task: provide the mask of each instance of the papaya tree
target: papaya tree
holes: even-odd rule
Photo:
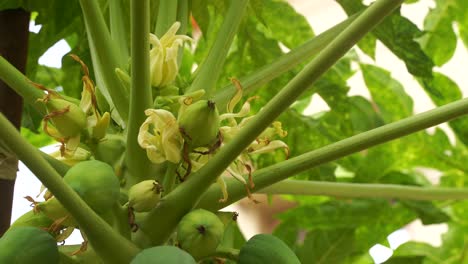
[[[424,28],[420,28],[401,14],[401,5],[410,5],[418,1],[388,0],[365,1],[353,0],[337,1],[349,17],[317,36],[306,20],[287,3],[279,0],[183,0],[161,1],[137,0],[21,1],[6,0],[0,4],[0,10],[21,9],[43,28],[37,33],[30,33],[27,65],[25,75],[0,53],[0,79],[24,100],[22,128],[20,133],[7,118],[4,109],[0,118],[0,156],[3,180],[16,170],[16,160],[22,161],[44,185],[40,193],[24,197],[33,208],[13,223],[0,240],[0,263],[189,263],[374,263],[367,250],[377,243],[383,243],[391,232],[417,219],[425,224],[446,223],[449,228],[440,247],[410,241],[397,249],[388,263],[464,263],[465,256],[467,180],[468,104],[456,82],[437,70],[453,57],[458,38],[468,46],[468,8],[464,0],[438,1],[425,18]],[[239,230],[237,220],[241,214],[219,210],[244,198],[254,205],[258,203],[253,193],[285,195],[299,205],[280,214],[281,224],[270,234],[259,234],[246,241]],[[376,57],[377,43],[382,44],[402,61],[419,86],[431,99],[436,108],[414,115],[413,99],[388,70],[367,61]],[[37,64],[38,59],[48,48],[63,38],[71,48],[71,52],[62,58],[62,69]],[[349,95],[348,79],[360,73],[371,97]],[[304,111],[316,94],[325,101],[330,110],[311,115]],[[421,167],[437,170],[442,175],[438,184],[431,183],[421,171]],[[75,229],[81,233],[84,243],[76,245],[61,244]],[[52,153],[43,153],[38,147],[55,141],[59,147]],[[446,122],[450,128],[429,133],[426,129]]]

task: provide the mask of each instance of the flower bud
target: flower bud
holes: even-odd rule
[[[160,199],[162,191],[162,187],[157,181],[153,180],[145,180],[134,185],[130,188],[128,193],[129,201],[129,206],[132,207],[134,211],[139,212],[145,212],[149,211],[155,207],[158,203]]]

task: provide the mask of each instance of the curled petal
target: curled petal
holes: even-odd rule
[[[179,131],[177,121],[170,111],[160,109],[148,109],[144,112],[148,117],[142,125],[141,125],[138,137],[138,143],[142,148],[146,149],[148,158],[154,163],[161,163],[167,160],[174,163],[178,163],[181,158],[181,151],[183,144],[183,138]]]
[[[248,150],[250,154],[257,154],[268,153],[273,151],[279,148],[284,148],[286,152],[287,157],[289,157],[289,148],[287,144],[280,140],[275,140],[270,142],[268,141],[264,141],[256,142],[250,145]]]

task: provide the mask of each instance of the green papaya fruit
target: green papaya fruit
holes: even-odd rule
[[[46,107],[48,111],[51,115],[51,121],[55,126],[62,136],[67,137],[72,137],[76,136],[80,134],[81,130],[85,128],[87,124],[87,118],[85,113],[81,109],[81,108],[73,103],[63,99],[51,99],[46,102]]]
[[[111,209],[116,204],[119,202],[120,194],[120,183],[111,166],[103,162],[96,160],[81,161],[68,170],[63,179],[69,186],[77,192],[80,196],[92,209],[98,213],[103,213]]]
[[[202,209],[197,209],[190,212],[183,217],[179,223],[177,229],[177,238],[180,247],[191,254],[197,260],[214,253],[222,240],[224,232],[224,225],[220,219],[212,212]]]
[[[50,227],[51,224],[52,226],[53,220],[46,216],[44,212],[40,211],[38,212],[34,212],[36,211],[32,210],[20,216],[17,220],[15,220],[10,227],[11,229],[16,227],[25,226],[30,226],[40,228],[42,229]]]
[[[57,245],[55,239],[47,232],[41,229],[34,227],[19,226],[8,230],[0,240],[0,263],[11,264],[59,264],[59,254]]]
[[[182,132],[188,143],[193,148],[204,147],[212,145],[216,142],[220,124],[219,113],[215,103],[213,101],[205,100],[200,100],[190,105],[180,114],[178,122]]]
[[[156,247],[148,248],[144,250],[137,254],[130,264],[195,264],[196,262],[192,256],[186,252],[177,247],[173,246],[158,246]]]
[[[301,264],[301,263],[295,254],[283,241],[276,237],[272,235],[266,234],[259,234],[254,236],[246,242],[240,250],[238,264],[269,264],[273,263],[278,264]]]

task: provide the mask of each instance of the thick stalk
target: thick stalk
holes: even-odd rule
[[[296,66],[312,57],[314,55],[316,55],[323,49],[343,30],[356,19],[357,15],[356,14],[315,37],[269,64],[257,70],[249,75],[239,79],[239,80],[242,85],[244,95],[245,94],[253,93],[259,88],[278,77],[292,69]],[[223,110],[236,91],[235,85],[231,83],[220,89],[219,89],[215,95],[214,100],[217,104],[220,111]]]
[[[207,56],[198,69],[194,80],[192,84],[188,89],[187,92],[192,92],[200,89],[204,89],[206,93],[204,96],[210,98],[216,89],[216,84],[220,76],[226,57],[235,35],[236,35],[240,23],[247,8],[248,0],[235,0],[237,1],[232,1],[228,10],[226,16],[214,42]]]
[[[255,171],[252,176],[255,183],[255,187],[253,191],[260,190],[296,174],[320,165],[346,156],[386,142],[430,127],[450,120],[463,115],[468,114],[468,98],[466,98],[426,112],[362,133],[301,155],[271,166]],[[217,202],[222,195],[218,186],[211,186],[209,190],[205,193],[197,207],[213,210],[219,209],[244,197],[245,197],[245,186],[237,181],[230,179],[226,181],[228,187],[229,197],[228,202],[221,204]],[[323,189],[323,195],[334,195],[333,190],[329,189]]]
[[[59,173],[62,177],[64,176],[70,167],[66,164],[45,153],[44,152],[40,152],[42,157]]]
[[[301,195],[330,196],[348,198],[381,198],[398,199],[421,200],[449,200],[468,199],[468,188],[463,188],[425,187],[420,187],[390,184],[372,184],[350,183],[325,182],[315,181],[286,180],[272,185],[258,191],[258,193],[296,195]]]
[[[96,58],[96,61],[100,70],[100,77],[105,88],[101,87],[107,90],[117,111],[124,121],[127,122],[129,111],[129,103],[128,94],[116,75],[115,70],[119,65],[118,57],[120,57],[112,40],[99,6],[98,2],[93,0],[80,0],[80,4],[82,9],[88,35],[90,36],[89,40],[89,44],[94,51],[92,55]]]
[[[45,105],[37,100],[44,97],[45,93],[33,85],[32,84],[27,77],[7,61],[4,57],[0,56],[0,79],[4,82],[23,98],[24,102],[29,104],[35,108],[40,114],[45,115],[46,111]]]
[[[159,1],[159,7],[156,25],[155,28],[155,35],[159,38],[161,38],[172,25],[176,20],[178,3],[178,0],[162,0],[164,1]]]
[[[200,197],[210,185],[245,148],[287,108],[291,105],[302,92],[309,87],[353,46],[361,38],[403,2],[403,0],[379,0],[366,9],[363,13],[336,38],[308,65],[279,93],[246,125],[232,141],[225,146],[201,169],[189,177],[187,181],[182,184],[168,195],[161,205],[150,212],[140,227],[147,233],[154,244],[159,244],[165,241],[169,236],[182,216],[192,208],[198,201]],[[165,220],[161,221],[161,215],[166,215]]]
[[[113,43],[115,43],[118,56],[118,67],[125,69],[128,62],[129,57],[128,28],[129,23],[128,18],[128,14],[124,14],[124,4],[123,0],[110,0],[109,3],[110,30],[110,32]]]
[[[103,260],[110,263],[129,263],[132,258],[137,254],[139,250],[136,246],[116,232],[85,203],[74,190],[64,183],[61,176],[57,173],[41,155],[40,152],[25,140],[8,121],[2,114],[0,117],[0,138],[4,140],[5,145],[12,149],[18,157],[57,198],[76,220],[87,236],[94,249]]]
[[[30,13],[22,9],[15,9],[13,10],[4,10],[0,11],[0,37],[2,40],[0,43],[0,54],[8,59],[20,71],[25,72],[27,57],[29,29],[28,29]],[[13,200],[13,195],[17,169],[18,163],[18,158],[7,153],[3,153],[0,146],[0,232],[0,237],[8,229],[10,225]],[[4,82],[0,81],[0,110],[14,125],[18,130],[21,126],[21,122],[23,103],[23,98]]]
[[[152,107],[152,99],[149,66],[149,25],[150,21],[149,0],[141,0],[137,1],[131,1],[131,54],[132,60],[131,65],[132,69],[131,80],[130,115],[128,126],[127,140],[126,163],[130,173],[128,180],[129,186],[149,177],[150,163],[145,150],[139,146],[137,139],[138,138],[139,128],[146,118],[144,112],[147,109]]]

